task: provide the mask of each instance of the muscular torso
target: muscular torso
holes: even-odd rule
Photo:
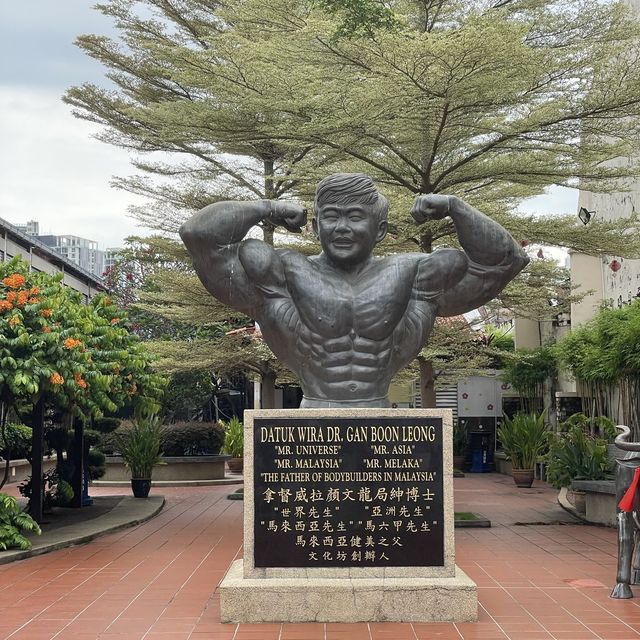
[[[338,404],[365,403],[371,406],[384,406],[390,380],[394,374],[416,356],[431,331],[435,318],[435,300],[438,293],[417,285],[418,268],[425,255],[413,254],[372,259],[360,273],[355,275],[337,271],[319,257],[307,258],[295,252],[279,251],[284,270],[286,286],[262,291],[265,301],[259,311],[257,319],[265,339],[276,355],[300,377],[305,394],[305,406],[322,406],[328,398]]]

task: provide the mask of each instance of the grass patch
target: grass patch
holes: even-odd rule
[[[454,512],[454,520],[470,521],[484,519],[474,513],[470,512]]]

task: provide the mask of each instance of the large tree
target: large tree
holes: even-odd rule
[[[442,244],[456,245],[453,227],[447,220],[416,227],[408,216],[411,200],[420,193],[457,194],[500,222],[520,241],[561,246],[591,254],[639,255],[640,245],[636,219],[581,226],[573,216],[521,216],[516,211],[519,202],[555,184],[603,191],[637,171],[637,165],[608,162],[618,156],[633,157],[640,121],[640,65],[636,64],[638,26],[621,3],[597,0],[393,0],[382,5],[376,1],[231,0],[223,5],[212,0],[109,0],[98,8],[115,19],[121,38],[119,42],[95,36],[81,36],[79,46],[107,67],[114,90],[87,85],[71,89],[65,97],[78,115],[104,125],[103,140],[136,151],[134,165],[146,175],[117,179],[118,186],[148,195],[154,204],[136,213],[145,223],[172,233],[185,216],[205,204],[220,199],[301,197],[308,200],[318,176],[333,170],[362,170],[372,175],[391,200],[391,235],[382,250],[432,250]],[[526,302],[528,316],[557,312],[548,303],[547,291],[557,298],[562,275],[539,267],[534,278],[524,274],[505,300]],[[534,311],[525,287],[534,287],[543,302]]]

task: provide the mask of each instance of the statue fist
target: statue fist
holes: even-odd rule
[[[431,220],[441,220],[449,214],[450,206],[450,201],[449,196],[436,194],[419,195],[414,202],[410,212],[416,222],[421,223]]]
[[[297,233],[301,233],[301,228],[305,226],[307,222],[307,210],[301,204],[289,201],[271,201],[271,209],[270,220],[277,225],[282,226],[291,232]]]

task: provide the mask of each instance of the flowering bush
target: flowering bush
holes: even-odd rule
[[[165,382],[163,378],[152,371],[149,356],[140,341],[128,331],[126,315],[114,305],[108,296],[99,295],[85,305],[80,294],[61,284],[62,274],[52,276],[44,273],[30,272],[27,264],[16,258],[0,265],[0,401],[5,408],[32,405],[41,400],[62,415],[72,416],[83,421],[117,411],[121,406],[130,405],[149,412],[158,409]]]

